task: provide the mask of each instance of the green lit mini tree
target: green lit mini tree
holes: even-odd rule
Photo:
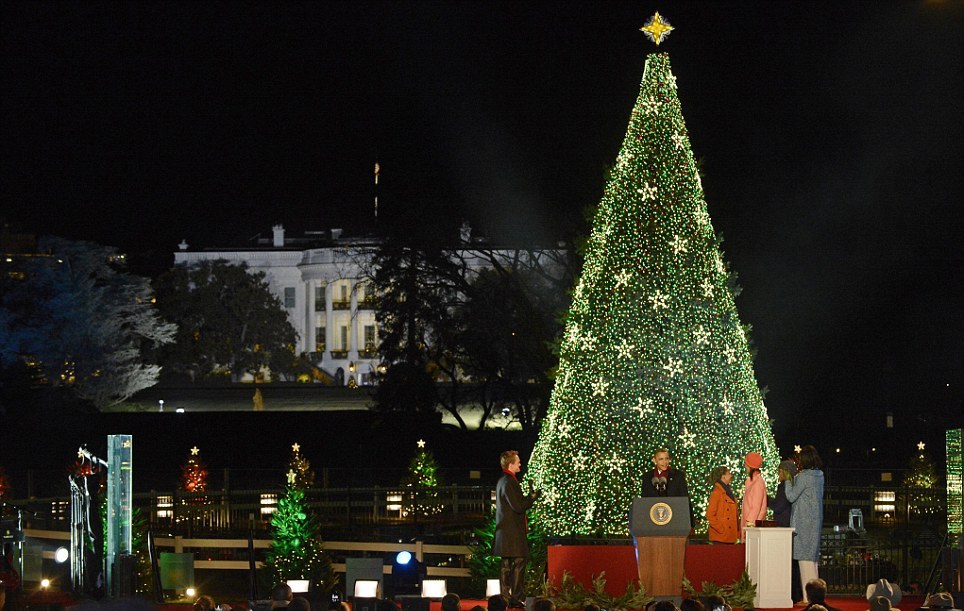
[[[911,460],[902,480],[907,496],[907,507],[909,512],[916,517],[932,519],[937,517],[941,511],[942,495],[941,479],[937,472],[934,462],[926,450],[925,442],[921,441],[917,445],[917,451]]]
[[[292,455],[289,461],[285,490],[271,519],[272,543],[267,553],[265,569],[271,578],[271,583],[275,584],[292,579],[308,579],[314,592],[330,592],[337,583],[330,557],[323,551],[318,522],[310,507],[306,497],[307,488],[315,477],[308,461],[300,453],[300,446],[296,442],[292,447]]]
[[[715,465],[728,464],[738,483],[745,477],[742,458],[751,449],[765,456],[764,472],[772,489],[775,484],[778,455],[762,394],[755,379],[747,326],[741,323],[734,302],[733,281],[711,223],[698,170],[691,148],[667,53],[648,55],[639,94],[624,140],[597,211],[587,245],[583,271],[574,292],[561,346],[558,372],[549,407],[529,465],[528,477],[542,493],[535,510],[549,536],[626,534],[628,510],[653,466],[651,458],[656,447],[670,448],[674,467],[686,470],[695,516],[703,516],[711,487],[708,474]],[[663,28],[669,26],[657,16],[653,19]]]
[[[403,512],[405,516],[424,517],[439,514],[443,507],[439,490],[442,482],[438,472],[439,466],[432,452],[425,448],[425,441],[420,439],[417,443],[418,449],[409,464],[408,474],[401,483],[404,488]]]

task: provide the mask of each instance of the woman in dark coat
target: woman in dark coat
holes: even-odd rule
[[[797,472],[796,464],[791,460],[783,460],[778,467],[779,483],[774,497],[768,497],[768,506],[772,509],[774,519],[779,527],[791,527],[791,511],[792,507],[786,496],[784,485],[786,481],[792,482]],[[791,581],[791,596],[794,603],[801,601],[803,596],[799,573],[799,566],[796,560],[791,559],[792,574]]]

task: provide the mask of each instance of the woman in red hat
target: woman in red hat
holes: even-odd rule
[[[760,470],[764,461],[760,453],[750,452],[745,455],[745,464],[748,470],[748,477],[745,484],[740,525],[741,539],[745,540],[745,527],[754,526],[757,520],[765,520],[767,505],[766,487]]]

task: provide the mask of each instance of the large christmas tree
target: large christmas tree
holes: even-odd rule
[[[549,536],[627,534],[627,511],[653,466],[651,459],[656,447],[669,447],[675,467],[686,470],[695,516],[703,517],[711,486],[708,475],[714,466],[725,464],[734,472],[737,490],[745,476],[742,458],[751,449],[765,456],[764,474],[773,486],[779,459],[763,399],[755,379],[746,326],[740,322],[734,302],[731,279],[710,220],[697,166],[691,149],[667,53],[648,55],[639,94],[622,146],[597,211],[587,247],[584,269],[575,289],[561,350],[558,373],[548,412],[530,462],[529,477],[543,493],[536,510]],[[668,27],[657,15],[647,27]]]

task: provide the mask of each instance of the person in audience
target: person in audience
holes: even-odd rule
[[[808,605],[804,611],[813,611],[813,607],[820,606],[828,611],[839,611],[841,610],[830,606],[826,603],[827,585],[823,579],[817,578],[809,581],[805,586],[805,592]]]
[[[287,607],[288,611],[311,611],[310,603],[307,598],[300,596],[296,596],[298,597],[293,597]]]
[[[903,593],[899,585],[893,584],[883,577],[876,582],[868,585],[866,590],[865,597],[870,603],[876,596],[883,596],[889,599],[892,606],[896,606],[901,602]]]
[[[745,457],[745,465],[748,471],[748,476],[745,485],[742,503],[742,509],[740,525],[740,538],[745,541],[745,528],[754,526],[758,520],[764,520],[766,516],[767,504],[766,486],[761,471],[763,463],[763,456],[757,452],[748,452]]]
[[[486,611],[486,607],[484,607],[481,605],[475,605],[469,610],[472,611]]]
[[[705,607],[699,599],[695,598],[687,598],[682,601],[680,607],[680,611],[705,611]]]
[[[708,532],[709,541],[714,542],[732,544],[737,542],[739,536],[737,524],[737,502],[730,486],[733,475],[726,466],[717,466],[711,473],[711,480],[713,487],[707,506],[706,515],[709,527]]]
[[[399,607],[396,603],[391,600],[385,599],[380,599],[376,604],[376,611],[399,611]]]
[[[890,599],[884,596],[878,596],[873,598],[870,602],[869,611],[891,611],[892,607]]]
[[[441,607],[442,611],[461,611],[461,599],[457,594],[449,593],[444,596],[441,600]]]
[[[194,611],[214,611],[216,605],[214,600],[211,596],[203,595],[198,598],[194,603]]]
[[[909,596],[923,596],[923,587],[920,581],[913,580],[909,582],[903,590],[903,593]]]
[[[337,601],[339,602],[334,602],[330,603],[328,607],[328,611],[351,611],[350,607],[347,602],[341,601]]]
[[[718,594],[715,594],[708,597],[707,600],[706,607],[708,611],[730,611],[730,607],[722,596]]]
[[[820,542],[823,524],[824,475],[821,469],[822,462],[814,445],[805,445],[797,455],[798,473],[794,479],[783,483],[787,498],[792,507],[791,525],[794,529],[792,558],[799,562],[801,583],[805,586],[808,582],[819,577],[817,568],[820,552]],[[803,603],[809,602],[805,595]]]
[[[496,594],[489,597],[487,601],[487,607],[488,611],[506,611],[508,607],[508,599],[501,594]]]
[[[293,598],[293,594],[290,586],[286,583],[280,583],[273,588],[271,594],[271,609],[287,607]]]
[[[601,611],[600,607],[597,605],[592,603],[589,603],[584,607],[583,611]]]
[[[532,606],[532,611],[556,611],[556,607],[552,600],[545,598],[536,598]]]

